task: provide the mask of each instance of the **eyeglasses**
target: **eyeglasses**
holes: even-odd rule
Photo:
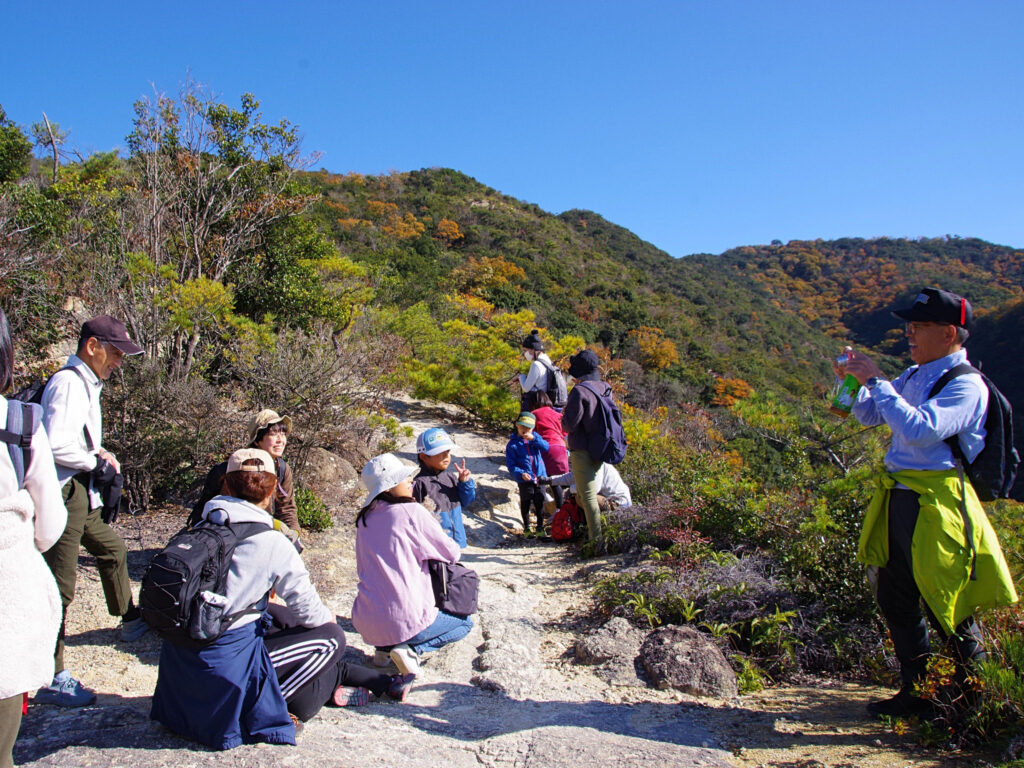
[[[909,322],[905,324],[905,331],[908,333],[913,333],[915,334],[926,328],[937,327],[942,327],[950,324],[934,322]]]

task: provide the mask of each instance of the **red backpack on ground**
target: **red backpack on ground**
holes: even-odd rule
[[[585,525],[585,518],[582,510],[577,504],[574,498],[569,496],[551,518],[550,526],[552,539],[556,541],[568,541],[577,537]]]

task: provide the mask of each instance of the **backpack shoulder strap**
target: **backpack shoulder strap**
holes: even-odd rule
[[[934,398],[951,381],[955,378],[970,373],[981,373],[969,363],[960,363],[943,373],[935,383],[928,395],[928,399]]]
[[[25,475],[32,462],[32,436],[39,418],[39,413],[35,405],[15,400],[8,400],[7,405],[7,412],[6,429],[0,429],[0,440],[8,444],[10,457],[16,476],[19,489],[23,488]]]
[[[89,384],[84,375],[78,367],[73,365],[65,365],[53,374],[47,382],[43,389],[43,392],[57,374],[65,370],[73,371],[85,386],[87,397],[91,394]],[[92,452],[96,450],[96,446],[86,424],[83,424],[83,433],[87,446],[88,451]]]

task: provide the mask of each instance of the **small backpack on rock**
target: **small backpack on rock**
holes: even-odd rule
[[[264,523],[229,523],[222,525],[205,522],[190,529],[183,530],[174,536],[163,550],[154,556],[142,580],[140,592],[140,610],[145,621],[159,636],[173,644],[189,648],[200,648],[214,641],[238,619],[247,614],[263,612],[268,596],[242,610],[225,615],[226,603],[225,586],[234,550],[239,541],[271,529]]]
[[[555,513],[551,519],[550,527],[552,539],[556,541],[569,541],[579,536],[585,524],[584,514],[574,499],[570,496]]]

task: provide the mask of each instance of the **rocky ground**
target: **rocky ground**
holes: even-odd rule
[[[476,627],[467,639],[426,658],[423,677],[404,704],[373,702],[364,708],[326,708],[307,724],[297,747],[246,746],[220,754],[174,736],[147,719],[154,682],[160,642],[149,635],[131,646],[120,642],[114,617],[107,616],[93,562],[82,554],[78,595],[71,610],[67,656],[69,669],[100,694],[95,706],[67,711],[31,705],[15,749],[15,763],[38,766],[281,766],[494,766],[552,767],[596,764],[622,766],[774,766],[790,768],[977,765],[978,756],[939,754],[917,748],[864,716],[865,702],[886,693],[873,687],[822,680],[800,687],[777,688],[728,700],[699,700],[675,691],[657,691],[632,674],[611,674],[575,661],[576,639],[597,625],[590,612],[588,584],[617,567],[614,558],[583,562],[565,545],[524,539],[515,532],[520,525],[514,485],[503,477],[504,438],[458,424],[456,412],[407,401],[395,404],[396,412],[416,432],[439,423],[449,426],[482,491],[465,523],[471,540],[463,559],[482,575],[481,602]],[[347,633],[349,660],[367,663],[371,653],[348,621],[355,585],[352,520],[359,492],[351,487],[331,532],[306,537],[306,560],[325,601],[338,615]],[[138,581],[149,558],[185,520],[183,509],[166,509],[117,524],[129,545],[131,578]],[[401,455],[414,459],[411,440]]]

